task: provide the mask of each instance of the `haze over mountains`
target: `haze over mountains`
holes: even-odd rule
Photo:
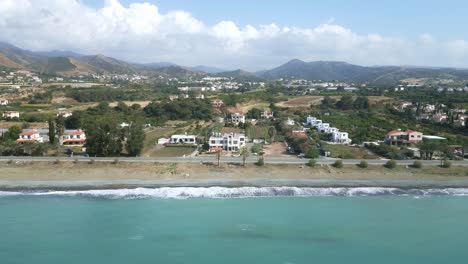
[[[173,77],[184,77],[196,75],[210,74],[220,76],[256,80],[272,80],[282,78],[295,78],[299,79],[331,81],[335,80],[344,81],[390,84],[409,78],[424,78],[464,80],[468,80],[468,70],[463,69],[405,66],[378,66],[368,67],[355,65],[344,62],[326,61],[305,62],[297,59],[292,60],[276,68],[253,73],[241,70],[230,71],[213,67],[205,66],[185,67],[169,62],[160,62],[143,64],[127,62],[102,55],[84,55],[69,51],[36,52],[25,50],[0,41],[0,66],[9,68],[24,69],[45,73],[62,75],[67,76],[83,74],[161,74]]]

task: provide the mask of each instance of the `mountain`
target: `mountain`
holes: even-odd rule
[[[433,69],[435,68],[386,66],[368,67],[355,65],[344,62],[330,61],[324,61],[306,62],[296,59],[288,62],[276,68],[269,70],[257,72],[256,75],[266,79],[293,78],[311,80],[334,81],[334,80],[341,81],[364,82],[379,84],[392,84],[408,78],[427,78],[454,79],[463,80],[468,79],[468,70],[460,70],[449,68],[443,68]]]
[[[36,54],[40,56],[49,57],[61,57],[78,58],[86,56],[72,51],[68,51],[52,50],[54,51],[38,52],[33,52]]]
[[[208,73],[211,74],[215,74],[225,72],[227,71],[224,69],[213,67],[201,65],[197,65],[199,66],[190,67],[191,70]]]
[[[153,69],[159,69],[174,66],[179,66],[175,64],[170,62],[155,62],[157,63],[153,63],[139,64],[138,65]]]
[[[130,74],[137,73],[138,71],[135,66],[129,63],[109,57],[102,55],[95,55],[93,56],[86,56],[78,58],[76,60],[91,66],[100,71],[105,73],[126,74]]]
[[[263,79],[258,76],[254,73],[249,72],[239,69],[238,70],[232,71],[221,72],[213,75],[218,77],[222,77],[231,78],[235,79],[239,81],[262,81]]]

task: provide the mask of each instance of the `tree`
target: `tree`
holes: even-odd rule
[[[369,101],[367,97],[363,96],[358,96],[360,97],[357,97],[353,104],[354,109],[361,110],[365,110],[369,109]]]
[[[343,161],[341,160],[336,160],[334,164],[332,166],[336,168],[342,168],[343,166]]]
[[[249,157],[250,153],[247,147],[245,147],[245,146],[241,148],[240,152],[241,158],[242,156],[243,166],[245,166],[246,160]]]
[[[414,161],[413,166],[413,168],[422,168],[422,162],[420,161]]]
[[[368,168],[368,162],[364,160],[362,161],[358,164],[359,169],[360,168],[364,168],[362,169],[367,168]]]
[[[122,132],[119,126],[119,122],[111,117],[103,117],[88,123],[85,128],[87,134],[87,138],[85,146],[89,155],[94,156],[101,156],[105,157],[114,156],[119,156],[122,150]]]
[[[48,136],[49,134],[49,141],[51,145],[52,143],[52,146],[55,142],[56,136],[55,124],[53,120],[51,118],[48,122],[49,131]]]
[[[74,112],[73,115],[65,119],[65,128],[68,129],[77,129],[81,128],[81,113],[79,112]]]
[[[220,164],[221,152],[219,149],[216,153],[217,165],[218,167]]]
[[[58,116],[55,121],[56,127],[56,132],[58,135],[59,136],[63,135],[65,130],[65,118],[62,116]]]
[[[255,164],[255,165],[260,166],[264,166],[264,158],[262,157],[260,157],[256,163]]]
[[[389,169],[393,169],[396,168],[397,164],[395,160],[389,160],[384,166]]]
[[[18,139],[21,132],[22,131],[20,127],[16,126],[13,126],[9,128],[8,131],[3,134],[1,139],[3,139],[0,141],[6,142],[10,141],[14,141]]]
[[[321,107],[323,108],[327,108],[334,107],[336,102],[337,101],[329,96],[325,96],[322,101],[321,103]]]
[[[316,166],[316,161],[314,159],[310,159],[306,165],[307,165],[307,166],[312,168]]]
[[[349,110],[353,108],[353,98],[349,95],[344,95],[346,96],[342,96],[340,100],[336,103],[336,107],[343,110]]]
[[[274,128],[276,127],[270,127],[268,130],[268,135],[270,136],[271,142],[274,142],[274,139],[277,133],[276,129]]]
[[[128,155],[133,156],[137,156],[140,154],[144,147],[144,143],[145,135],[142,124],[140,123],[131,123],[133,124],[129,127],[126,144],[126,148]]]

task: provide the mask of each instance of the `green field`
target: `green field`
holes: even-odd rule
[[[252,126],[247,129],[246,130],[246,134],[249,139],[270,139],[270,137],[268,133],[268,131],[270,127],[268,126],[265,127],[261,126]]]
[[[155,151],[149,156],[154,157],[181,157],[185,155],[189,155],[195,151],[197,147],[165,147],[163,148]]]

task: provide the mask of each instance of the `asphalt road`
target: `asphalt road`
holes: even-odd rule
[[[93,159],[96,162],[112,162],[117,159],[118,162],[141,163],[203,163],[217,163],[216,157],[185,157],[157,158],[135,157],[122,157],[116,158],[104,157],[89,158],[85,157],[28,157],[6,156],[0,156],[0,161],[6,162],[10,161],[17,162],[52,162],[57,160],[62,161],[69,161],[88,162]],[[294,157],[265,157],[263,161],[267,164],[296,164],[300,165],[308,162],[308,159],[301,159]],[[220,163],[242,163],[242,158],[238,157],[221,157]],[[326,158],[320,158],[315,160],[317,165],[326,165],[333,164],[336,159]],[[441,160],[422,160],[422,165],[428,165],[437,166],[441,164]],[[366,160],[369,165],[383,165],[389,160],[377,160]],[[346,159],[341,161],[346,165],[354,165],[359,164],[362,160]],[[449,161],[455,166],[468,166],[468,160],[462,161]],[[400,160],[396,161],[398,165],[412,165],[415,160]],[[255,156],[251,156],[246,161],[246,163],[254,163],[258,161],[259,157]]]

